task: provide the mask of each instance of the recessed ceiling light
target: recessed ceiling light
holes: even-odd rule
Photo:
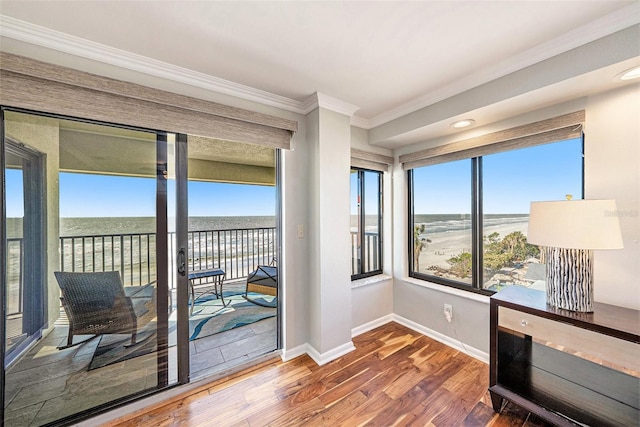
[[[625,71],[621,73],[616,76],[616,80],[620,80],[625,81],[640,78],[640,66],[638,66],[631,69]]]
[[[462,128],[470,126],[476,122],[472,119],[464,119],[452,123],[450,126],[454,128]]]

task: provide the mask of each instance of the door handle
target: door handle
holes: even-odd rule
[[[186,274],[185,252],[184,248],[181,248],[178,253],[178,272],[181,276],[185,276]]]

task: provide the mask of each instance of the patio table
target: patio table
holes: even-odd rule
[[[225,279],[225,272],[221,269],[210,269],[206,270],[201,270],[192,272],[188,276],[191,295],[191,301],[190,314],[193,314],[193,310],[196,300],[206,294],[212,293],[221,299],[224,308],[227,304],[224,300],[222,287]],[[210,290],[203,292],[196,297],[195,294],[195,286],[201,286],[210,285],[213,284],[213,292]]]

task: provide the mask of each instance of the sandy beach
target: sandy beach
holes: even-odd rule
[[[446,270],[451,267],[447,260],[465,251],[470,252],[471,246],[471,234],[470,230],[460,230],[421,235],[421,238],[425,238],[429,239],[421,251],[419,259],[419,272],[434,274],[426,270],[431,266],[436,266]],[[526,235],[528,221],[522,221],[484,227],[484,234],[485,236],[495,232],[499,233],[500,239],[513,232],[519,231]],[[515,272],[511,269],[507,269],[506,273],[512,274],[513,278],[518,279],[523,277],[527,269],[527,265]],[[492,280],[488,277],[485,277],[485,288],[498,282],[498,278]],[[470,282],[470,278],[462,281]]]
[[[420,235],[430,240],[423,248],[420,255],[420,270],[423,271],[428,266],[434,265],[443,268],[449,268],[450,264],[446,261],[454,256],[458,255],[464,251],[470,251],[471,247],[471,230],[462,230]],[[485,227],[484,234],[489,235],[495,232],[499,233],[501,238],[515,231],[519,231],[526,235],[528,221]]]

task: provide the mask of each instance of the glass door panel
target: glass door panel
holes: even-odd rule
[[[277,348],[277,301],[276,180],[275,149],[193,136],[188,136],[188,201],[187,270],[190,274],[188,302],[189,306],[189,322],[190,378],[200,378],[237,366]]]
[[[41,243],[43,230],[39,221],[41,208],[41,201],[43,197],[41,183],[42,172],[40,154],[14,142],[7,141],[5,152],[5,182],[7,229],[5,294],[6,298],[5,329],[5,366],[10,366],[34,339],[38,339],[44,324],[44,318],[42,310],[43,272]]]
[[[12,140],[43,154],[45,204],[36,223],[43,223],[43,240],[38,247],[45,257],[42,292],[33,294],[31,304],[40,304],[47,326],[42,335],[19,359],[5,370],[5,424],[28,424],[39,425],[75,416],[112,402],[166,386],[177,381],[177,363],[168,348],[175,326],[169,322],[169,287],[171,283],[167,217],[168,138],[166,134],[6,111],[5,116],[5,145]],[[19,188],[17,175],[10,179],[14,188]],[[15,172],[5,170],[5,175],[11,177]],[[18,220],[5,218],[7,224]]]

